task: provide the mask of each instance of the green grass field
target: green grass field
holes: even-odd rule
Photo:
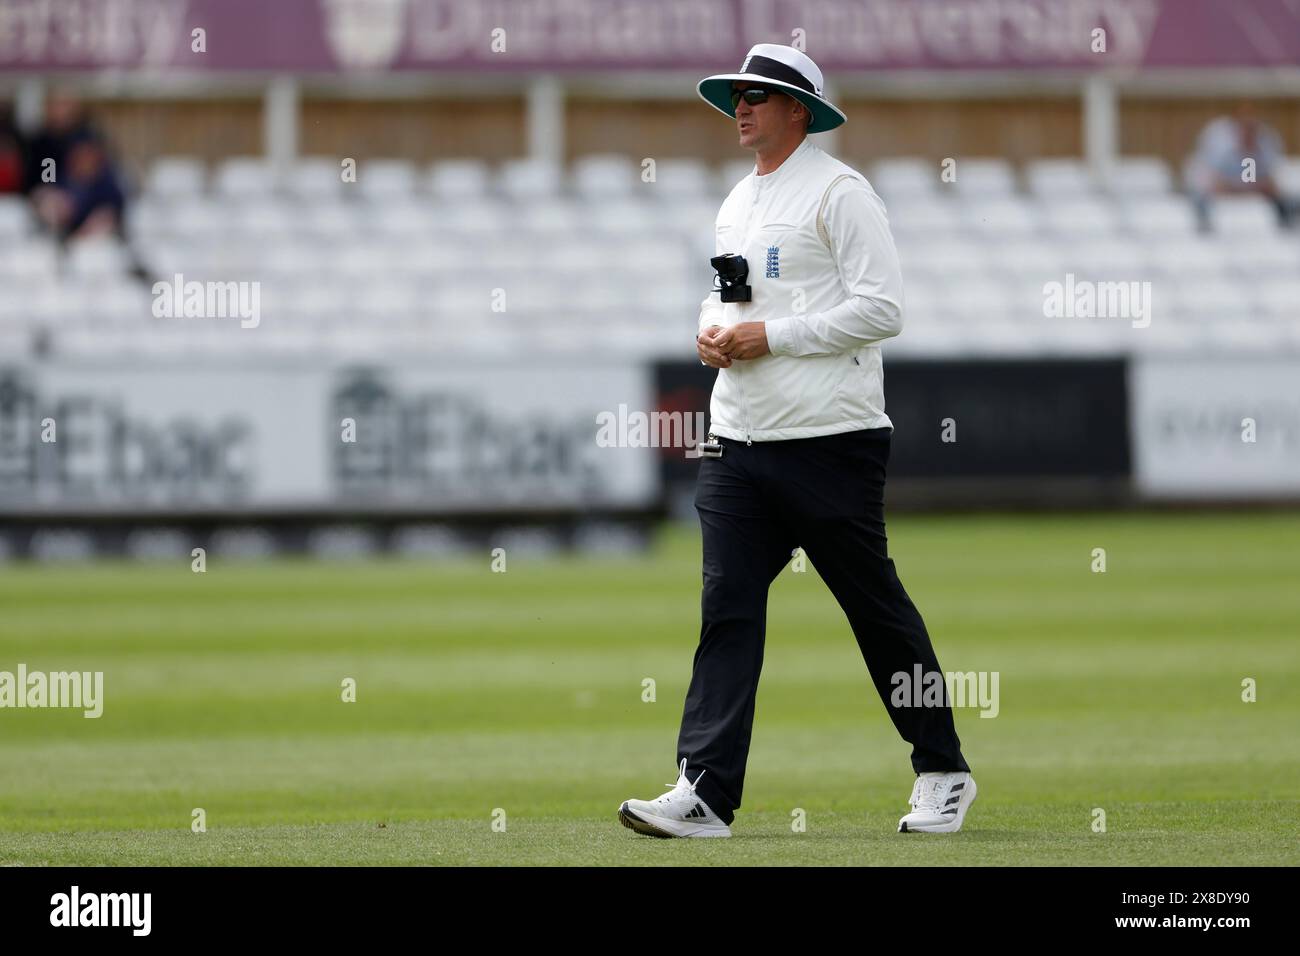
[[[766,657],[744,799],[729,840],[655,841],[620,827],[614,812],[624,797],[656,797],[676,778],[675,739],[699,624],[699,542],[694,528],[668,528],[650,556],[593,560],[511,557],[504,575],[478,561],[226,564],[212,557],[202,575],[181,564],[0,567],[0,670],[103,670],[106,705],[98,721],[69,710],[0,710],[0,864],[1003,864],[1132,865],[1299,864],[1300,767],[1300,515],[1263,514],[901,517],[891,522],[892,555],[931,632],[944,670],[1000,672],[1000,714],[993,720],[959,708],[956,723],[981,793],[959,835],[897,835],[913,779],[908,754],[875,694],[846,621],[813,569],[784,572],[772,589]],[[1107,573],[1089,571],[1095,547],[1107,549]],[[357,702],[341,702],[341,681],[356,678]],[[1241,701],[1244,677],[1257,680],[1258,702]],[[207,833],[191,833],[192,809],[205,810]],[[657,681],[657,702],[642,702],[642,679]],[[806,811],[807,832],[792,832],[794,809]],[[1106,811],[1106,832],[1093,832],[1093,808]]]

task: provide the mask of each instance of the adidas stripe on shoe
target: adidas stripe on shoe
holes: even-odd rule
[[[977,790],[973,777],[967,772],[927,772],[917,776],[909,802],[913,811],[900,818],[898,832],[948,833],[960,831],[966,813],[976,796]]]
[[[631,799],[625,801],[619,806],[618,817],[623,826],[645,835],[663,838],[682,837],[730,837],[731,831],[695,793],[695,786],[706,771],[702,771],[693,784],[686,777],[686,758],[680,764],[678,781],[668,792],[651,801]]]

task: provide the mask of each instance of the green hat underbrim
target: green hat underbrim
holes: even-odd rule
[[[697,90],[701,98],[723,114],[734,119],[735,114],[731,104],[732,82],[744,81],[776,88],[802,102],[812,112],[812,120],[807,129],[808,133],[824,132],[842,125],[846,120],[846,115],[826,100],[796,86],[756,74],[728,74],[708,77],[698,83]]]

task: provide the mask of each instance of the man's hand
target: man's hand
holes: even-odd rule
[[[726,331],[720,326],[713,325],[701,332],[697,338],[697,351],[700,358],[706,365],[716,368],[728,368],[731,364],[731,360],[717,348],[715,336]]]
[[[743,322],[722,330],[712,338],[713,346],[730,360],[744,360],[757,358],[769,354],[769,346],[766,334],[766,324],[760,320],[752,322]]]

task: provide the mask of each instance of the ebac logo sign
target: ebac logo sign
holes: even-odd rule
[[[167,412],[166,395],[151,390],[142,395],[140,382],[118,388],[63,386],[52,387],[19,370],[0,368],[0,504],[41,507],[149,504],[164,506],[199,502],[238,502],[250,484],[251,457],[249,451],[255,424],[249,417],[225,414],[207,418]]]

